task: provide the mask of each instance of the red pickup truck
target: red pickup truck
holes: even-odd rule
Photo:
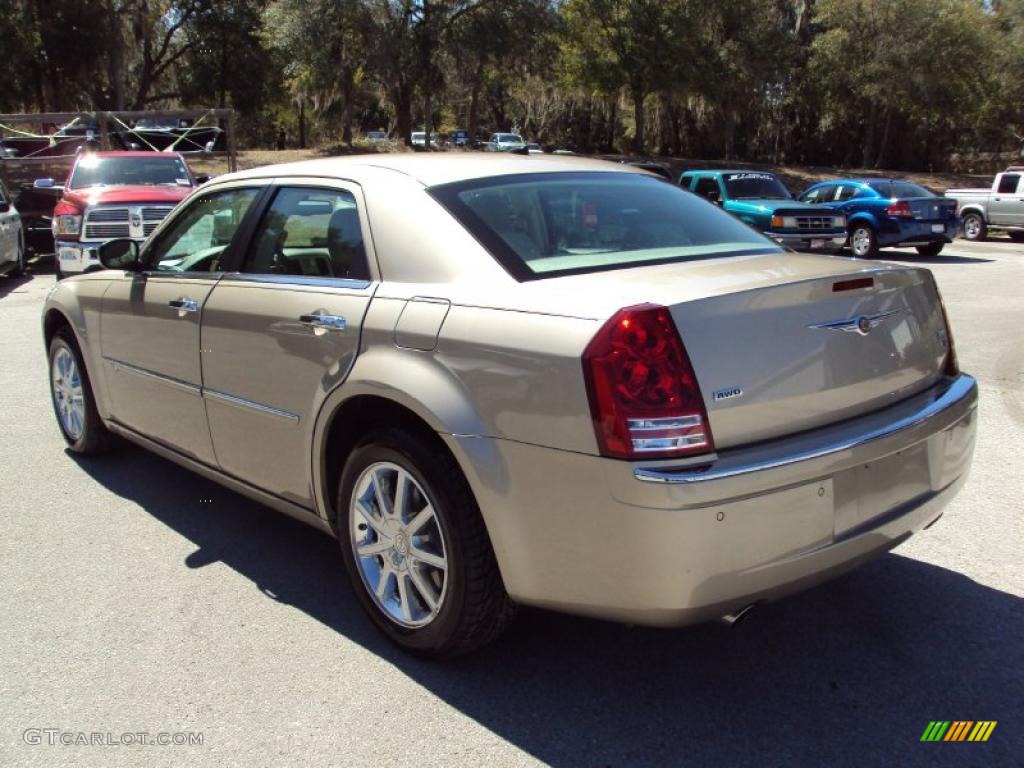
[[[98,259],[98,247],[113,238],[131,238],[141,243],[179,202],[209,177],[195,177],[180,153],[158,152],[109,151],[84,153],[77,158],[63,187],[54,183],[54,179],[36,179],[33,190],[61,195],[53,213],[52,226],[58,279],[68,275],[102,269]]]

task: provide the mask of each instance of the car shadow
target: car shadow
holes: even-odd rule
[[[959,264],[982,263],[993,263],[995,259],[942,253],[936,256],[925,256],[914,253],[895,252],[882,250],[878,258],[882,260],[929,264]]]
[[[524,609],[506,636],[470,657],[443,663],[424,662],[397,651],[370,626],[350,590],[333,539],[144,451],[127,448],[101,459],[75,459],[91,477],[196,544],[183,567],[200,568],[219,561],[246,578],[269,599],[294,607],[383,658],[452,707],[536,759],[554,766],[683,764],[708,765],[944,765],[962,761],[970,749],[977,764],[1011,764],[1024,747],[1024,710],[1024,601],[950,570],[891,553],[828,585],[763,608],[735,629],[716,624],[669,630],[636,628]],[[1000,723],[988,744],[920,744],[920,738],[930,720],[995,720]]]
[[[31,281],[32,277],[31,272],[17,276],[9,274],[5,275],[0,275],[0,299],[4,297]]]

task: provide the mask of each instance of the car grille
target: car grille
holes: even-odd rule
[[[98,206],[88,210],[85,215],[83,240],[105,240],[117,238],[126,238],[141,239],[149,236],[173,208],[170,206]],[[140,225],[133,226],[132,221],[134,215]]]
[[[796,216],[798,228],[801,230],[829,230],[833,229],[832,220],[831,216],[826,217],[814,216]]]

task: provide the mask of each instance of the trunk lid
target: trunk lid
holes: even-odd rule
[[[844,276],[816,278],[674,304],[669,306],[700,383],[716,447],[720,449],[777,437],[833,423],[884,407],[933,385],[941,376],[946,353],[946,334],[932,279],[928,271],[910,268]],[[845,288],[849,282],[871,280],[870,287]]]
[[[906,202],[910,207],[914,219],[927,222],[944,222],[957,217],[957,204],[955,200],[932,197],[927,198],[901,198],[902,202]]]

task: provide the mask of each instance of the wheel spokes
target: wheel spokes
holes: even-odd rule
[[[388,551],[392,548],[393,544],[391,540],[381,537],[376,541],[358,545],[356,549],[357,553],[360,557],[368,557],[378,555]]]
[[[438,605],[438,597],[428,583],[428,581],[418,569],[414,567],[409,570],[410,579],[424,602],[432,613],[437,611]]]
[[[349,521],[352,552],[363,583],[377,608],[396,624],[407,627],[419,627],[430,623],[440,612],[446,595],[448,573],[446,543],[438,512],[413,474],[402,466],[391,462],[378,462],[365,468],[355,484],[350,502]]]
[[[425,551],[414,546],[410,548],[409,555],[412,559],[441,570],[447,570],[447,561],[442,557]]]
[[[429,503],[408,523],[406,529],[409,534],[414,534],[418,531],[428,522],[434,517],[434,510]]]

